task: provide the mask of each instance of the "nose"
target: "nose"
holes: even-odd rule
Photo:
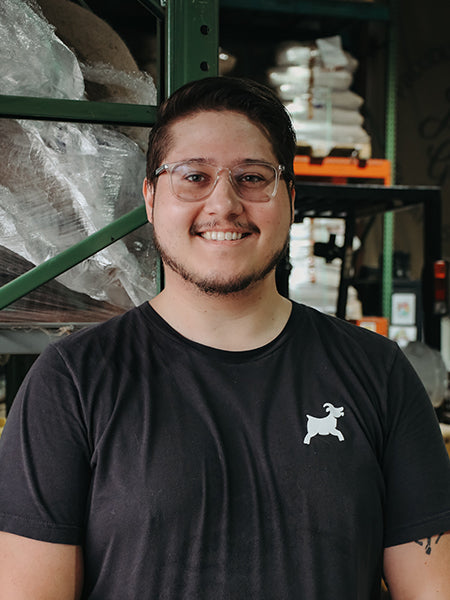
[[[204,203],[204,209],[210,214],[223,216],[238,215],[242,213],[244,209],[242,200],[237,193],[232,184],[230,171],[224,167],[218,174],[214,188]]]

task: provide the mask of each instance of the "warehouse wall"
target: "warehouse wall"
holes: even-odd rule
[[[446,0],[434,0],[428,5],[421,0],[400,0],[398,96],[397,183],[409,185],[442,185],[443,215],[442,231],[444,257],[450,257],[450,34],[450,3]],[[399,215],[396,220],[397,239],[407,246],[414,255],[419,255],[421,251],[418,243],[421,238],[421,211],[409,211],[410,214]]]

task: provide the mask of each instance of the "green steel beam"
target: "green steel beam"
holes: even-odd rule
[[[96,102],[76,100],[40,98],[0,95],[0,118],[6,117],[10,118],[91,123],[143,126],[148,126],[155,122],[157,108],[153,106],[116,103]]]
[[[0,310],[6,307],[33,290],[66,271],[145,224],[147,220],[145,206],[141,205],[135,209],[69,248],[4,285],[0,289]]]
[[[396,180],[396,137],[397,115],[397,71],[398,49],[397,35],[398,13],[398,0],[391,0],[392,21],[389,30],[387,81],[386,128],[386,145],[385,154],[387,159],[391,161],[392,185]],[[382,314],[390,320],[391,314],[393,275],[393,261],[395,228],[394,213],[389,212],[384,215],[383,246],[382,287]]]
[[[389,20],[390,16],[389,7],[383,4],[372,2],[323,0],[220,0],[220,8],[240,9],[277,12],[301,15],[349,18],[360,20]]]
[[[166,97],[185,83],[205,77],[218,74],[219,20],[218,0],[167,0],[166,7],[166,74],[165,87]]]

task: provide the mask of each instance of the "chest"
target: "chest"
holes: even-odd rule
[[[380,464],[382,432],[379,415],[368,391],[357,377],[336,382],[338,375],[328,372],[328,381],[321,376],[320,369],[293,369],[289,366],[273,365],[271,369],[254,366],[226,365],[213,370],[182,364],[156,370],[151,378],[138,377],[128,386],[121,385],[122,394],[115,399],[115,413],[106,423],[96,441],[93,459],[93,505],[97,497],[103,512],[106,501],[117,505],[126,516],[125,521],[156,519],[170,524],[187,513],[195,520],[202,515],[213,521],[227,515],[234,527],[246,527],[256,510],[272,519],[302,516],[316,527],[335,527],[335,514],[352,518],[355,512],[373,514],[373,504],[380,511],[384,492]]]

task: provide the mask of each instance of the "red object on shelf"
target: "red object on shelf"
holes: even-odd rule
[[[434,313],[443,315],[448,313],[449,306],[448,287],[449,266],[446,260],[436,260],[434,264]]]

